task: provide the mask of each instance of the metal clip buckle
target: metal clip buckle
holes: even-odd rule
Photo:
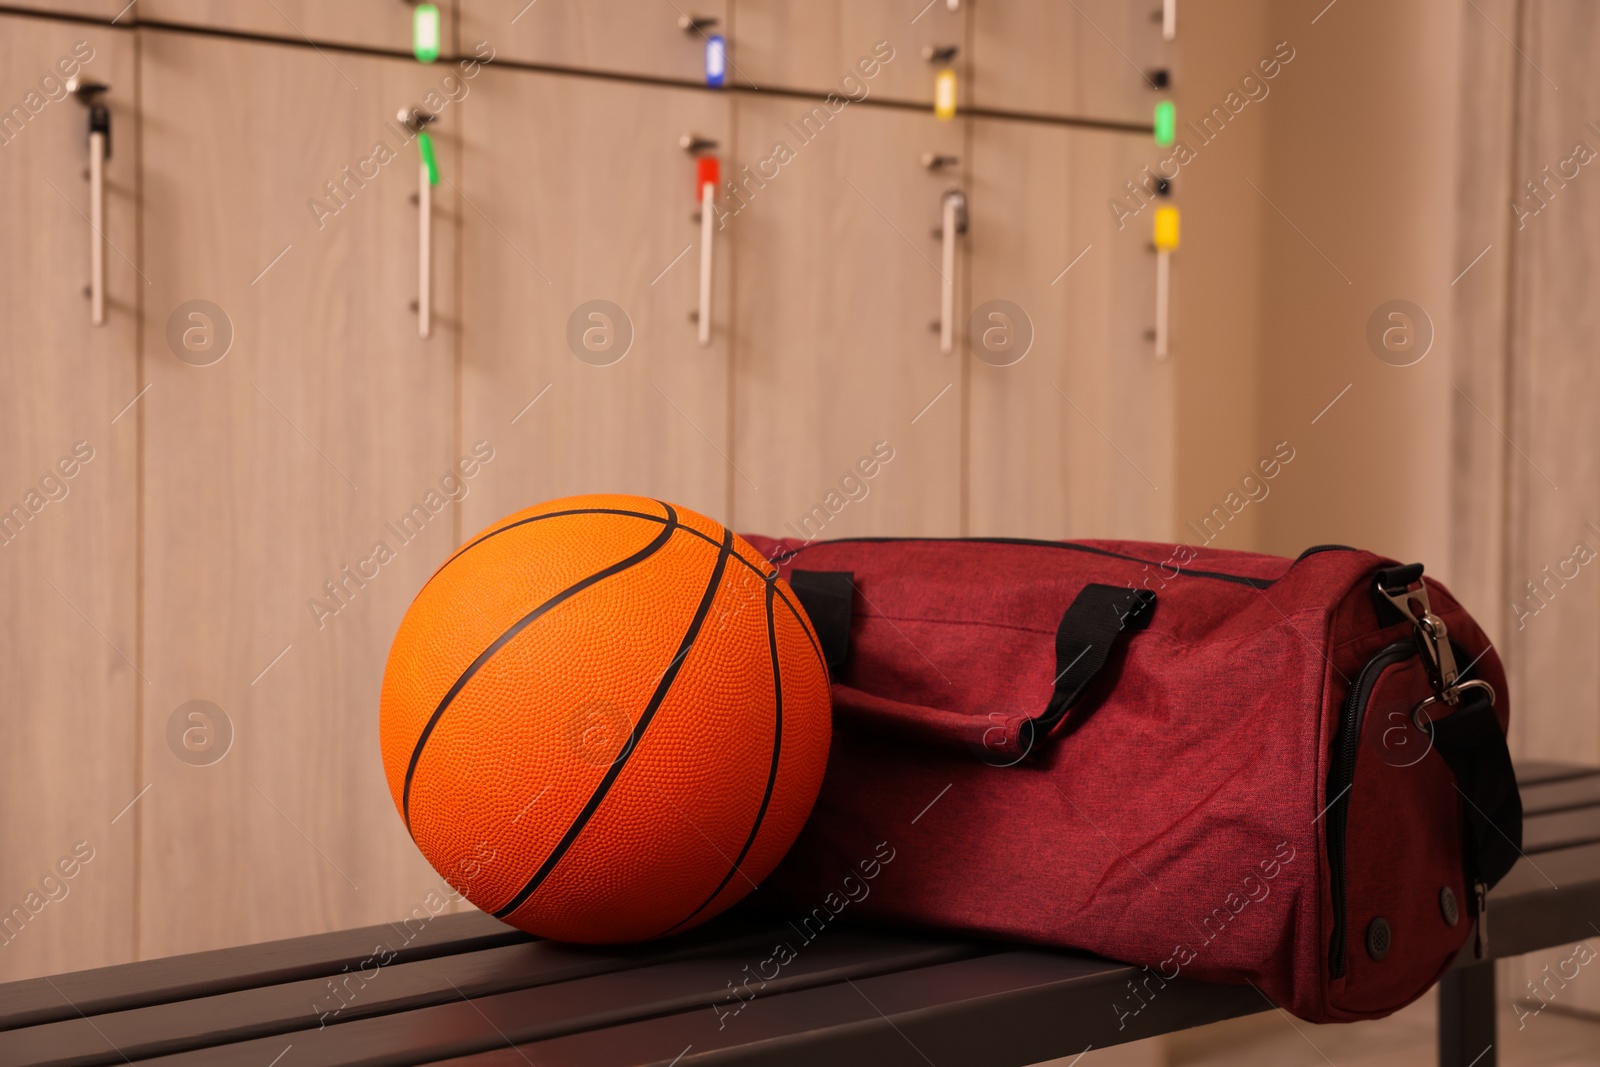
[[[1431,610],[1426,584],[1420,578],[1415,589],[1403,589],[1396,593],[1380,585],[1379,589],[1416,627],[1416,639],[1435,691],[1446,704],[1455,705],[1459,699],[1458,673],[1445,622]]]
[[[1440,696],[1429,696],[1414,707],[1412,713],[1412,723],[1421,733],[1427,733],[1431,720],[1422,713],[1431,705],[1445,702]],[[1495,706],[1496,694],[1494,688],[1486,681],[1475,679],[1458,683],[1456,687],[1457,693],[1468,689],[1481,688],[1487,692],[1490,707]]]

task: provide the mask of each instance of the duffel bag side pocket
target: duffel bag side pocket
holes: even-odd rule
[[[1453,960],[1472,925],[1471,888],[1464,870],[1461,831],[1462,807],[1448,766],[1433,746],[1433,739],[1412,721],[1413,710],[1431,691],[1413,643],[1405,641],[1382,648],[1357,675],[1344,707],[1329,776],[1325,834],[1332,919],[1326,962],[1331,1006],[1348,1017],[1367,1018],[1388,1014],[1421,996]]]
[[[1339,723],[1327,781],[1325,830],[1331,911],[1327,963],[1330,1008],[1350,1019],[1391,1013],[1421,995],[1450,966],[1468,936],[1475,933],[1480,957],[1486,954],[1487,892],[1520,856],[1521,806],[1505,736],[1505,718],[1495,710],[1496,684],[1503,691],[1505,680],[1486,638],[1441,586],[1423,582],[1420,565],[1380,570],[1373,590],[1380,625],[1411,621],[1412,632],[1377,651],[1353,680]]]

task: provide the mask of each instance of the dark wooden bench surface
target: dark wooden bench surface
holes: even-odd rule
[[[621,949],[582,948],[538,941],[477,912],[150,961],[0,985],[0,1067],[28,1064],[248,1064],[259,1067],[450,1062],[485,1067],[712,1064],[982,1067],[1026,1064],[1271,1009],[1254,988],[1175,981],[1161,990],[1135,1015],[1118,1020],[1137,968],[1080,954],[896,931],[839,926],[809,942],[788,924],[732,915],[675,940]],[[1593,937],[1600,910],[1600,769],[1527,762],[1519,767],[1525,807],[1524,857],[1491,894],[1489,950],[1499,958]],[[1459,968],[1446,977],[1440,996],[1440,1062],[1451,1067],[1493,1067],[1495,998],[1493,964],[1472,961],[1470,939]],[[755,998],[735,999],[731,993],[780,941],[794,945],[797,955]],[[380,968],[372,960],[380,945],[394,953]]]

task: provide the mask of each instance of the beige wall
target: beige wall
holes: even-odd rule
[[[1210,543],[1291,555],[1317,543],[1350,543],[1399,557],[1427,560],[1431,571],[1450,578],[1450,422],[1454,406],[1451,280],[1460,272],[1454,187],[1461,10],[1440,0],[1398,6],[1375,0],[1339,0],[1331,7],[1246,0],[1197,1],[1185,6],[1183,63],[1177,84],[1180,132],[1197,150],[1174,184],[1185,228],[1175,291],[1179,391],[1177,538],[1203,541],[1195,527],[1279,441],[1290,442],[1296,457]],[[1428,355],[1412,367],[1394,367],[1375,358],[1366,341],[1367,320],[1380,303],[1408,299],[1430,313],[1436,336]],[[1189,129],[1282,41],[1294,52],[1262,97],[1247,104],[1210,143]]]
[[[1268,150],[1258,186],[1272,202],[1265,219],[1259,448],[1287,438],[1298,456],[1259,515],[1261,548],[1291,555],[1314,543],[1347,542],[1405,559],[1421,559],[1448,580],[1448,425],[1452,406],[1447,312],[1456,263],[1450,185],[1454,159],[1455,61],[1461,6],[1440,1],[1399,5],[1373,0],[1341,0],[1312,25],[1307,5],[1273,5],[1271,37],[1289,41],[1297,54],[1267,115]],[[1367,318],[1376,307],[1391,299],[1410,299],[1431,314],[1437,332],[1432,350],[1418,364],[1400,369],[1378,360],[1365,342]],[[1330,411],[1311,422],[1348,384],[1352,387]]]
[[[1201,523],[1260,458],[1259,433],[1263,245],[1263,206],[1244,178],[1259,181],[1264,169],[1269,113],[1282,105],[1281,87],[1300,72],[1292,64],[1268,83],[1268,95],[1246,107],[1213,143],[1200,147],[1186,129],[1182,138],[1198,151],[1195,159],[1177,171],[1173,201],[1182,213],[1182,241],[1174,268],[1173,317],[1177,407],[1175,538],[1190,542],[1202,540],[1187,523]],[[1271,49],[1266,0],[1215,0],[1186,6],[1173,94],[1181,122],[1217,105]],[[1261,513],[1278,502],[1269,494],[1261,505],[1251,503],[1226,525],[1212,544],[1220,548],[1253,549],[1259,546]]]

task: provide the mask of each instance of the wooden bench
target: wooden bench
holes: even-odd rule
[[[732,915],[676,941],[616,950],[559,945],[531,938],[473,912],[86,971],[0,986],[0,1067],[25,1064],[222,1063],[272,1067],[354,1064],[462,1063],[482,1067],[714,1064],[943,1067],[1024,1065],[1270,1009],[1254,988],[1175,981],[1159,991],[1136,1015],[1121,1017],[1136,968],[1084,955],[897,931],[838,927],[807,942],[792,926]],[[1525,856],[1491,894],[1489,950],[1500,958],[1588,939],[1600,914],[1600,769],[1529,763],[1519,767],[1525,807]],[[1440,990],[1440,1063],[1449,1067],[1494,1067],[1495,965],[1470,959],[1471,941]],[[762,989],[752,977],[779,940],[795,946],[795,957]]]

